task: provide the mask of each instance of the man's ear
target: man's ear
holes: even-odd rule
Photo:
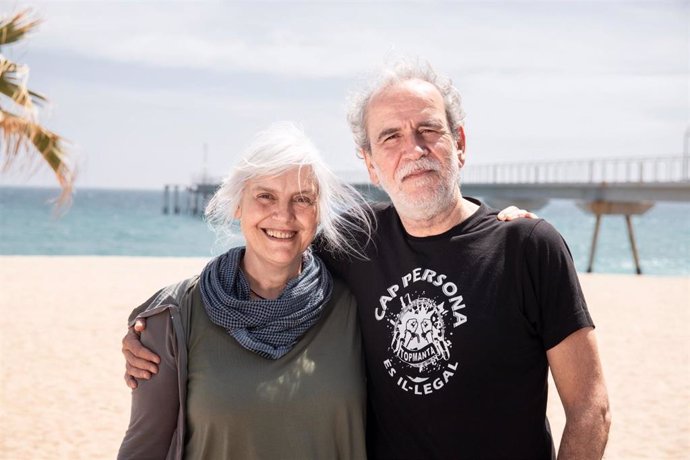
[[[458,151],[458,160],[460,168],[464,166],[466,158],[466,139],[464,129],[461,125],[457,129],[457,134],[458,132],[456,147]]]
[[[370,180],[374,185],[380,185],[380,181],[377,174],[372,161],[372,156],[371,152],[368,152],[363,149],[359,149],[359,153],[363,158],[365,162],[368,172]]]
[[[235,211],[234,215],[234,219],[239,220],[241,217],[241,210],[240,206],[238,206]]]

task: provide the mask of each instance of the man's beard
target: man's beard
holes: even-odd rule
[[[400,216],[405,219],[414,220],[427,220],[437,216],[455,205],[458,196],[457,191],[459,184],[459,165],[453,161],[449,169],[444,170],[442,164],[427,157],[423,157],[414,162],[407,163],[396,170],[394,184],[387,184],[381,181],[382,188],[387,192]],[[420,185],[422,191],[406,191],[401,184],[406,177],[419,171],[431,171],[429,178],[416,178],[410,180],[422,180],[429,183]],[[383,177],[379,169],[374,165],[376,171],[379,177]]]

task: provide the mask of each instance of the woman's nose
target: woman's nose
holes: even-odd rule
[[[291,221],[294,217],[294,211],[292,207],[292,204],[288,202],[289,203],[278,203],[274,211],[274,218],[281,221],[287,222]]]

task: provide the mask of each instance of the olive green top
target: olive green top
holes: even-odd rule
[[[353,296],[338,282],[324,316],[296,345],[287,355],[277,360],[266,359],[242,347],[223,329],[210,322],[201,302],[198,289],[194,293],[188,347],[187,418],[186,458],[293,459],[359,459],[365,457],[364,425],[365,395],[360,339]]]

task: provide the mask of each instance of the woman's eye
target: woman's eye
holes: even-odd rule
[[[309,197],[305,196],[297,196],[295,199],[296,202],[300,204],[310,205],[313,204],[313,200]]]

